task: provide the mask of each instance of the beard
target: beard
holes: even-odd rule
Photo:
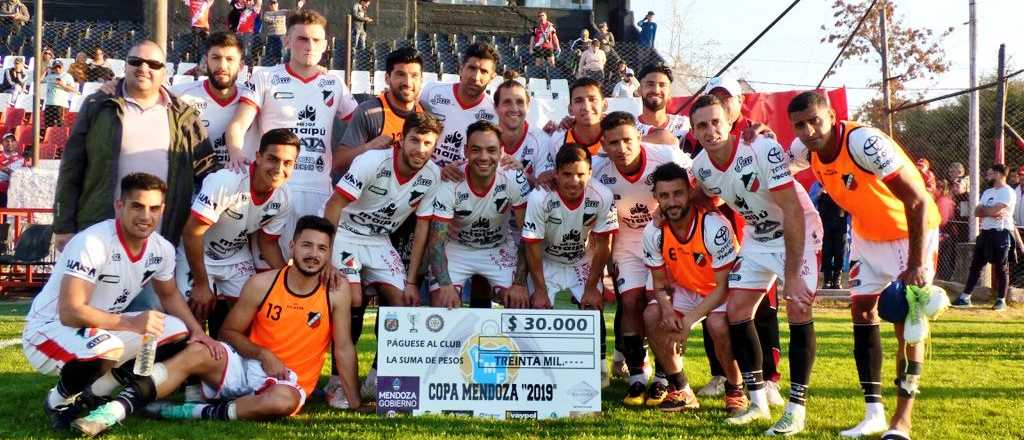
[[[230,88],[237,80],[237,74],[235,75],[229,75],[229,80],[223,83],[218,79],[216,75],[210,75],[208,78],[211,84],[215,89],[220,90],[224,90]]]
[[[305,276],[310,277],[318,276],[323,270],[324,266],[322,263],[317,270],[312,271],[305,269],[301,264],[295,264],[294,266],[299,272]],[[302,261],[305,263],[305,260]]]
[[[649,110],[656,112],[666,108],[666,100],[663,99],[657,104],[651,101],[644,97],[642,100],[643,107]]]

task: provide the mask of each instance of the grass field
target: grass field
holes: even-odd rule
[[[177,423],[132,417],[122,426],[115,427],[105,438],[159,438],[246,439],[337,438],[380,439],[445,438],[476,439],[508,438],[641,439],[684,438],[758,438],[766,425],[732,428],[723,424],[723,405],[720,399],[703,399],[701,410],[682,414],[665,414],[652,410],[632,410],[620,405],[626,386],[618,381],[603,393],[604,413],[598,417],[539,422],[505,422],[448,417],[405,417],[386,419],[371,415],[330,410],[320,401],[310,402],[301,414],[287,421],[274,423],[220,422]],[[1016,308],[1001,314],[982,309],[967,311],[951,310],[932,326],[934,336],[921,394],[917,399],[914,430],[915,439],[1024,439],[1024,309]],[[852,334],[847,310],[838,307],[821,307],[817,313],[818,358],[813,371],[807,432],[800,438],[839,438],[837,432],[859,422],[863,409],[852,353]],[[0,349],[0,438],[63,438],[49,431],[41,407],[45,391],[54,384],[56,379],[35,374],[24,360],[19,344]],[[28,304],[21,303],[0,303],[0,340],[19,338]],[[695,388],[708,380],[707,366],[699,337],[690,337],[686,370]],[[890,326],[883,331],[886,353],[883,381],[892,384],[894,340]],[[360,369],[364,374],[372,359],[373,333],[368,328],[360,345]],[[894,388],[890,384],[883,389],[890,414],[895,405]],[[782,364],[784,387],[789,368],[784,356]],[[789,334],[783,324],[783,350]]]

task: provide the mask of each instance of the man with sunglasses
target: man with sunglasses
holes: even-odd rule
[[[205,176],[217,168],[214,154],[201,118],[193,107],[175,97],[162,87],[166,75],[164,51],[153,41],[143,41],[132,47],[127,56],[125,78],[118,82],[113,93],[98,91],[85,99],[63,153],[56,190],[53,227],[55,247],[60,251],[73,234],[101,221],[114,218],[114,200],[119,196],[116,182],[128,174],[142,172],[152,174],[167,182],[166,205],[160,224],[160,234],[176,245],[189,214],[193,194]]]

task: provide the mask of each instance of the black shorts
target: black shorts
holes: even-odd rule
[[[981,230],[976,240],[976,245],[975,252],[980,252],[984,262],[999,265],[1003,265],[1007,263],[1012,240],[1011,234],[1008,230],[996,229]]]
[[[555,56],[553,50],[548,48],[535,48],[533,52],[533,58],[540,58],[544,59]]]

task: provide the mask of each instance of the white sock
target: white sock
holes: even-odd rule
[[[865,419],[881,417],[881,418],[885,418],[885,414],[884,403],[879,402],[866,403],[866,409],[865,413],[866,415]]]
[[[971,295],[966,293],[961,293],[959,299],[964,300],[969,300]]]
[[[642,373],[640,374],[632,375],[628,377],[628,382],[631,386],[634,383],[639,383],[646,384],[648,379],[646,375],[647,374]]]
[[[767,396],[766,389],[762,388],[762,389],[751,391],[749,391],[749,396],[751,405],[757,406],[760,410],[768,411],[769,406]]]
[[[73,401],[75,396],[71,396],[66,398],[62,396],[58,391],[56,386],[49,390],[47,397],[47,402],[50,408],[56,408],[60,406],[69,404]]]
[[[160,385],[166,381],[167,377],[167,370],[165,364],[161,362],[162,363],[155,363],[151,372],[151,379],[153,382],[155,387]]]
[[[93,395],[104,397],[112,395],[115,390],[121,386],[121,385],[115,378],[112,372],[108,372],[91,384],[90,389]]]
[[[616,362],[624,362],[625,360],[623,355],[620,351],[616,350],[615,350],[613,354],[613,361]]]
[[[796,416],[805,416],[806,412],[806,406],[796,403],[790,401],[786,403],[785,411]]]
[[[229,405],[228,408],[227,412],[229,420],[237,420],[238,418],[236,404],[233,400]]]
[[[118,421],[123,421],[126,417],[126,409],[123,403],[117,400],[109,402],[109,407],[111,411],[115,417]]]
[[[656,375],[653,379],[654,384],[655,383],[659,383],[666,387],[668,386],[668,382],[666,377],[658,376]]]

